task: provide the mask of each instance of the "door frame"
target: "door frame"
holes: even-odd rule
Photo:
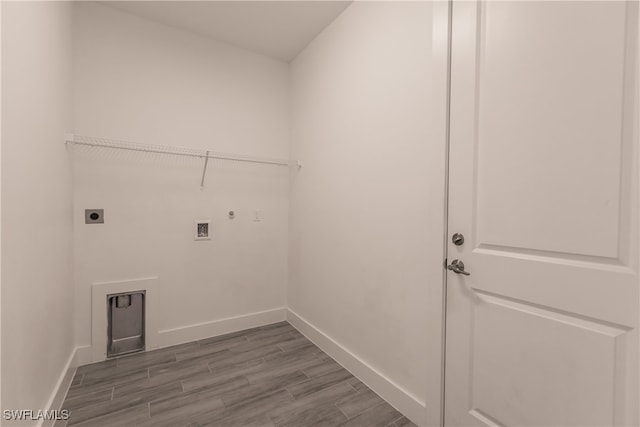
[[[444,143],[444,173],[443,204],[444,214],[443,218],[442,255],[442,280],[440,288],[441,296],[441,339],[439,344],[441,348],[440,356],[439,395],[431,410],[427,409],[427,415],[428,425],[434,425],[445,426],[444,412],[445,404],[444,400],[446,381],[445,375],[446,359],[446,319],[447,297],[447,272],[446,268],[448,239],[449,164],[451,69],[452,11],[453,7],[453,0],[434,0],[433,5],[432,34],[433,84],[433,124],[434,140]],[[430,412],[437,408],[436,414]]]

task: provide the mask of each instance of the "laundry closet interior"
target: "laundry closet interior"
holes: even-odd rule
[[[638,2],[255,1],[2,1],[1,267],[0,404],[3,410],[46,410],[63,417],[55,425],[240,425],[479,425],[636,425],[638,421],[638,337],[639,55]],[[5,419],[7,425],[54,425],[52,419]],[[202,384],[223,372],[227,382],[218,394]]]

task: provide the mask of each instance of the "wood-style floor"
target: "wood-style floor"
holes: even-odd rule
[[[63,405],[71,414],[67,422],[58,421],[55,427],[68,426],[169,426],[173,427],[196,426],[293,426],[300,427],[323,426],[401,427],[413,425],[410,421],[314,345],[287,322],[275,324],[149,352],[136,354],[79,367]]]

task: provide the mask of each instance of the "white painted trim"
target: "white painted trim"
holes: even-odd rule
[[[426,425],[427,420],[426,405],[417,398],[381,373],[299,315],[290,309],[282,307],[274,309],[180,327],[158,331],[157,336],[157,343],[160,348],[226,334],[283,321],[287,321],[334,359],[384,399],[418,425]],[[79,346],[76,350],[78,365],[91,363],[94,352],[90,346]]]
[[[443,160],[445,168],[444,174],[443,211],[442,260],[446,260],[449,234],[448,227],[449,167],[450,99],[451,82],[450,77],[451,40],[451,1],[444,2],[433,2],[432,35],[432,58],[433,62],[432,75],[432,100],[433,106],[432,115],[433,140],[446,146]],[[438,341],[434,339],[435,329],[430,335],[434,338],[430,339],[432,356],[424,361],[428,364],[427,370],[432,378],[426,386],[425,400],[430,403],[426,415],[426,425],[444,427],[445,352],[446,346],[446,284],[447,276],[446,269],[442,269],[442,282],[431,282],[429,292],[431,296],[425,307],[431,315],[427,318],[430,323],[438,322],[440,326]],[[438,351],[438,358],[434,356]]]
[[[230,333],[278,322],[286,320],[286,308],[285,307],[243,315],[190,325],[159,331],[159,343],[160,347],[165,347]]]
[[[62,404],[70,386],[76,371],[77,365],[77,354],[79,347],[75,347],[71,353],[65,365],[53,390],[49,400],[45,406],[46,409],[51,410],[57,410],[61,409]],[[50,427],[55,424],[55,420],[41,420],[35,425],[38,427]]]
[[[206,322],[169,329],[156,332],[156,344],[155,348],[161,348],[216,336],[279,322],[286,320],[286,308],[282,307],[274,309]],[[94,360],[96,352],[90,345],[76,347],[77,355],[78,366],[96,362],[104,359]],[[99,301],[105,302],[106,293],[104,297],[99,297]],[[152,348],[147,347],[147,351],[152,350]]]
[[[84,345],[82,346],[77,346],[76,349],[77,365],[80,366],[92,363],[92,345]]]
[[[289,308],[287,312],[287,321],[310,340],[375,392],[419,426],[426,425],[427,419],[426,404],[391,380],[336,341]]]
[[[118,281],[92,283],[92,323],[91,362],[98,362],[106,359],[107,335],[107,295],[140,290],[144,290],[146,299],[145,310],[145,344],[146,350],[158,349],[158,322],[157,318],[158,302],[157,293],[159,277],[146,277],[134,279]]]

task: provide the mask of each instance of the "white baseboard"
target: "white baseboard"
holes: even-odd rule
[[[401,412],[417,425],[422,426],[427,424],[427,413],[425,404],[361,359],[339,343],[332,339],[318,328],[290,309],[287,309],[287,318],[288,322],[297,329],[310,340],[380,396]]]
[[[275,309],[227,318],[169,329],[157,331],[156,347],[146,349],[150,351],[154,349],[176,345],[207,338],[270,324],[286,320],[286,308]],[[93,357],[95,352],[91,345],[84,345],[76,348],[77,354],[77,362],[78,366],[96,362]]]
[[[252,328],[286,320],[286,308],[275,309],[222,319],[170,329],[162,330],[158,332],[159,338],[159,347],[165,347],[180,344]]]
[[[426,425],[427,421],[426,404],[388,378],[292,310],[284,308],[270,310],[175,328],[158,331],[158,341],[159,347],[167,347],[256,327],[287,320],[291,324],[310,340],[398,410],[419,426]],[[91,362],[92,346],[77,346],[73,356],[79,366]],[[64,388],[63,398],[73,376],[73,372]],[[60,384],[67,380],[61,376]]]
[[[93,363],[92,356],[92,345],[84,345],[82,346],[77,346],[76,351],[77,365],[80,366],[88,364]]]
[[[49,410],[59,410],[61,407],[68,390],[74,377],[77,366],[77,353],[78,347],[75,347],[71,353],[61,373],[52,393],[50,398],[45,407]],[[50,427],[55,424],[55,420],[41,420],[35,425],[38,427]]]

